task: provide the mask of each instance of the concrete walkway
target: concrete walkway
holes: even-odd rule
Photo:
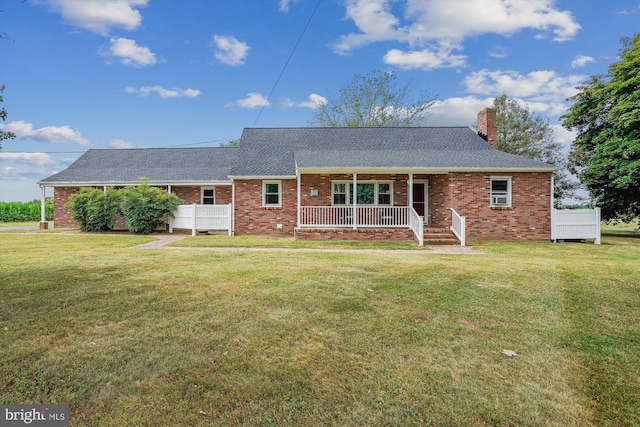
[[[363,249],[299,248],[272,248],[250,247],[176,247],[164,246],[170,243],[181,240],[189,236],[185,235],[165,234],[154,234],[155,241],[135,246],[131,249],[155,249],[178,250],[196,250],[226,252],[320,252],[333,253],[337,252],[344,253],[383,254],[455,254],[474,255],[483,254],[483,252],[468,247],[464,247],[457,245],[441,245],[427,246],[428,250],[405,250]]]

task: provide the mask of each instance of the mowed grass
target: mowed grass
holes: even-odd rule
[[[481,244],[484,255],[443,255],[394,252],[386,254],[140,250],[130,247],[152,239],[136,236],[0,233],[0,402],[7,404],[39,402],[71,404],[72,426],[242,425],[307,426],[415,425],[638,426],[640,421],[640,238],[633,231],[603,238],[603,244]],[[517,351],[517,358],[501,355],[503,348]]]

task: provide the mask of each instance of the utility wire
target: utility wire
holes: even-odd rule
[[[256,127],[257,124],[264,110],[269,103],[269,101],[275,90],[284,73],[299,45],[302,39],[311,23],[319,7],[322,0],[318,0],[315,7],[298,39],[293,48],[277,79],[276,80],[265,102],[261,108],[255,121],[252,127]]]

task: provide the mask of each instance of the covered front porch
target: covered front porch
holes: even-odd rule
[[[452,224],[464,225],[464,221],[452,219],[451,215],[457,215],[455,211],[445,208],[444,189],[436,188],[444,183],[443,175],[429,175],[409,173],[401,174],[379,174],[363,173],[341,174],[301,174],[297,175],[297,236],[309,235],[309,230],[316,230],[316,235],[324,235],[334,238],[339,236],[387,239],[400,238],[415,238],[421,247],[424,243],[425,227],[430,227],[427,231],[447,233]],[[464,230],[459,228],[454,232],[464,245]],[[430,188],[431,181],[435,184],[435,188]]]

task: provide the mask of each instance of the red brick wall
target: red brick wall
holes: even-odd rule
[[[70,212],[64,209],[64,205],[69,201],[69,197],[73,194],[79,193],[82,188],[76,187],[54,187],[54,228],[78,228],[77,223],[72,218]]]
[[[172,186],[171,191],[175,195],[189,204],[194,204],[192,203],[201,204],[201,186]]]
[[[466,216],[467,238],[473,240],[549,240],[551,231],[550,225],[551,205],[551,173],[545,173],[453,173],[448,176],[452,197],[450,204],[460,215]],[[490,207],[490,176],[512,176],[512,207]]]
[[[281,180],[282,202],[282,207],[262,207],[262,180],[235,180],[235,207],[234,212],[235,234],[240,235],[247,234],[277,236],[293,236],[297,221],[297,210],[296,179]],[[277,224],[282,224],[282,230],[277,228]]]
[[[296,239],[305,240],[352,240],[365,241],[384,240],[407,241],[418,241],[412,231],[408,229],[362,229],[354,230],[350,228],[343,229],[299,229],[295,231],[295,235]]]
[[[199,205],[202,201],[201,194],[201,186],[172,186],[172,193],[189,204],[195,203]],[[215,186],[215,204],[230,204],[232,201],[232,187],[230,186]]]

